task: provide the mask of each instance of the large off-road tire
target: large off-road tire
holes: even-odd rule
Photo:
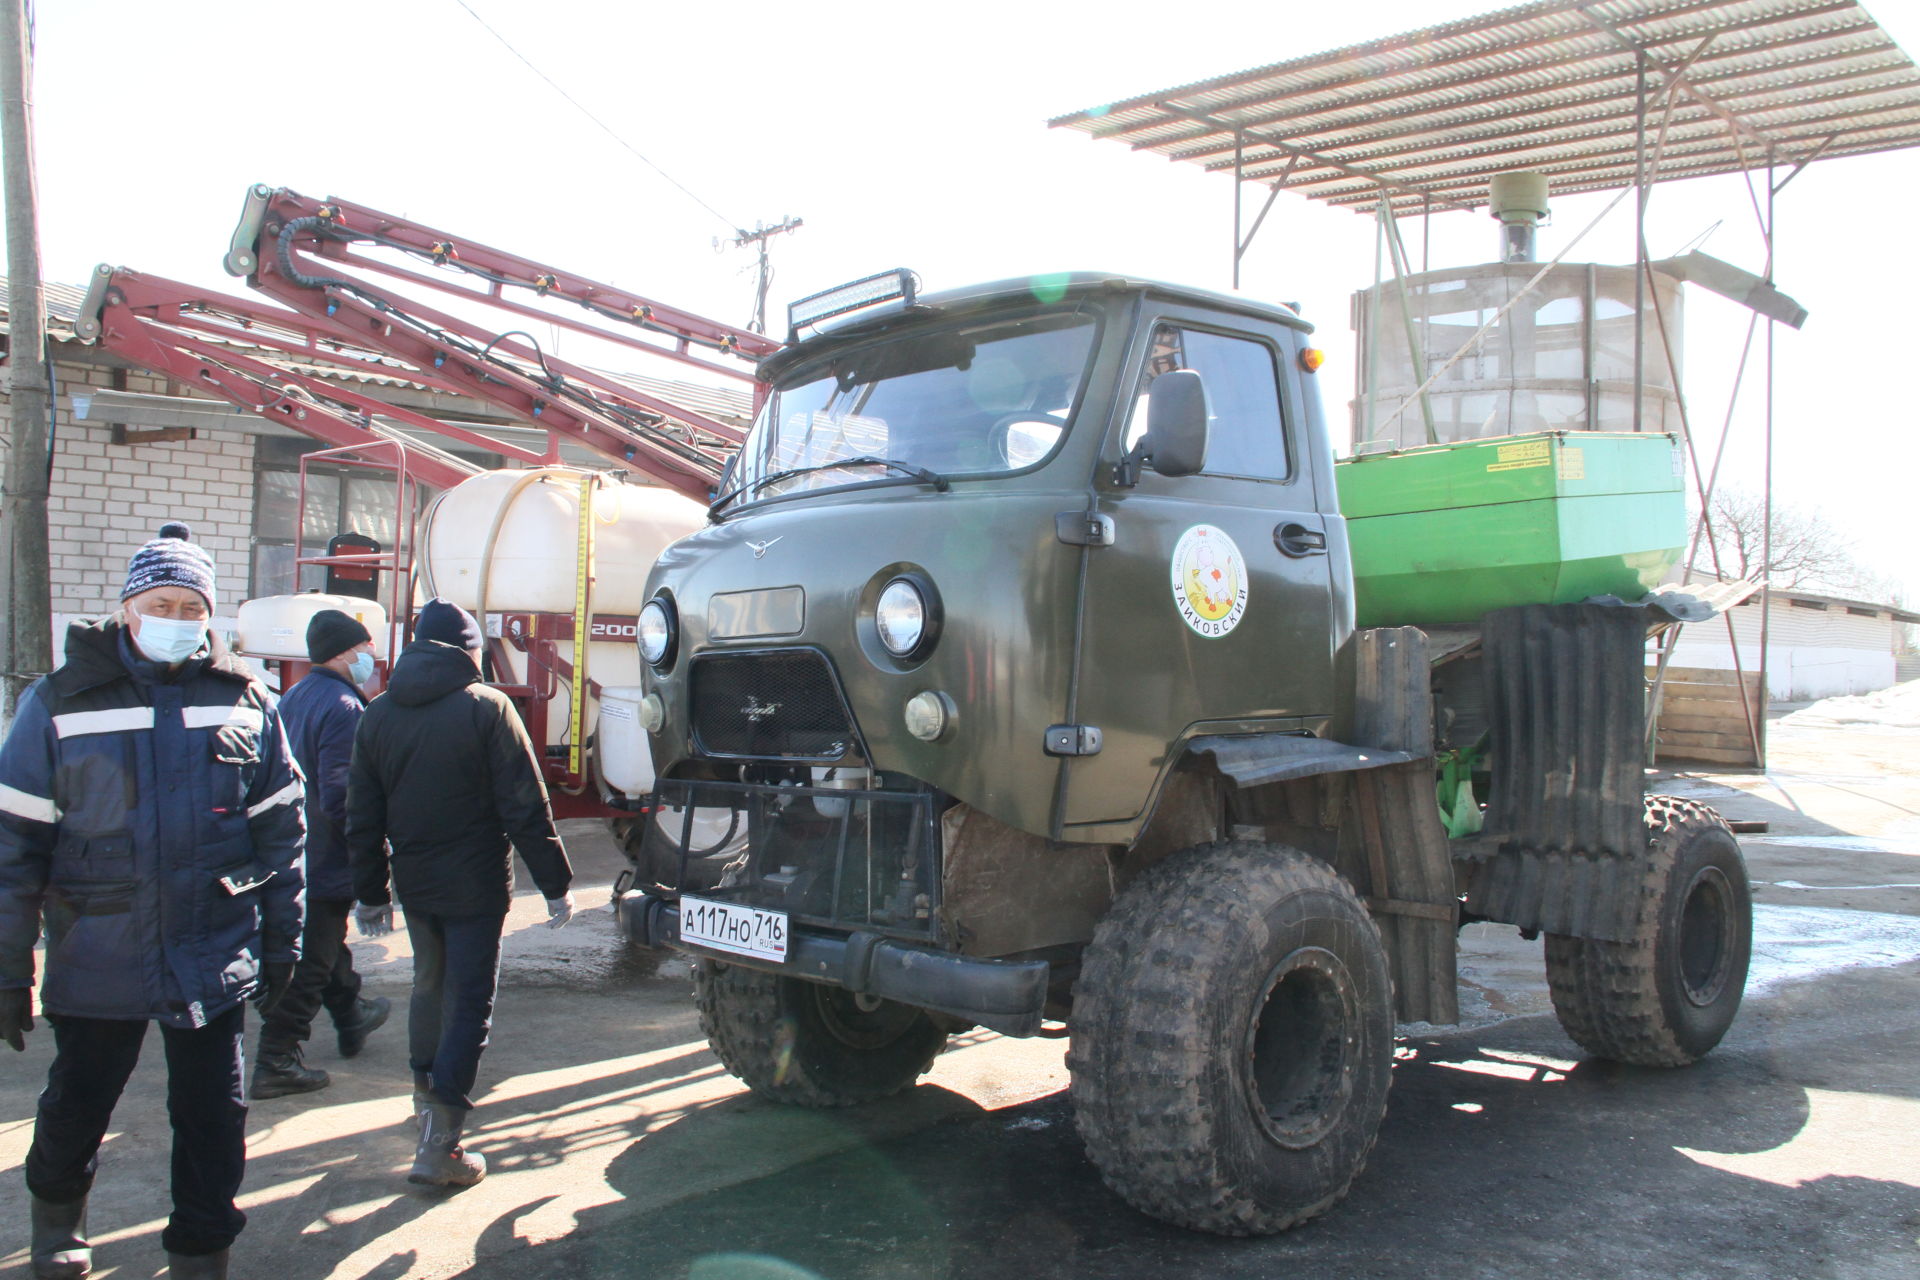
[[[1739,844],[1720,816],[1706,806],[1670,797],[1651,796],[1645,801],[1650,856],[1639,929],[1630,941],[1610,942],[1548,934],[1545,944],[1546,969],[1555,1012],[1568,1037],[1598,1057],[1636,1065],[1683,1067],[1710,1052],[1727,1032],[1741,1003],[1752,946],[1751,890]]]
[[[700,1022],[712,1048],[728,1070],[757,1093],[777,1101],[809,1107],[842,1107],[887,1097],[913,1084],[929,1067],[948,1037],[923,1011],[899,1003],[855,995],[839,988],[783,977],[703,958],[695,966],[695,995]]]
[[[1069,1063],[1076,1117],[1090,1156],[1110,1187],[1142,1212],[1186,1227],[1228,1235],[1271,1234],[1305,1221],[1339,1201],[1363,1167],[1384,1113],[1392,1065],[1393,999],[1381,934],[1352,889],[1332,868],[1284,845],[1229,840],[1184,850],[1145,872],[1120,896],[1087,949],[1072,1008]]]

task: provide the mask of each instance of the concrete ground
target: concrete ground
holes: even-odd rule
[[[1538,948],[1504,927],[1474,926],[1463,936],[1463,1024],[1402,1029],[1390,1108],[1370,1165],[1343,1204],[1312,1224],[1271,1240],[1226,1241],[1168,1228],[1131,1211],[1104,1189],[1074,1134],[1060,1041],[960,1036],[916,1090],[872,1108],[820,1114],[768,1105],[746,1094],[706,1050],[691,1006],[686,962],[624,953],[606,906],[618,854],[592,824],[569,824],[586,910],[563,932],[545,930],[537,897],[521,897],[510,920],[504,980],[472,1145],[492,1163],[487,1181],[461,1193],[419,1191],[401,1181],[412,1148],[402,1011],[350,1062],[319,1032],[308,1058],[334,1075],[323,1093],[255,1103],[244,1207],[252,1219],[234,1254],[234,1275],[359,1278],[619,1275],[676,1280],[940,1280],[1254,1276],[1901,1277],[1920,1275],[1920,726],[1821,705],[1774,719],[1768,775],[1657,774],[1656,788],[1708,800],[1732,818],[1768,821],[1768,834],[1743,839],[1756,889],[1756,957],[1746,1005],[1722,1048],[1692,1069],[1664,1073],[1585,1061],[1550,1016]],[[169,1141],[159,1052],[150,1047],[105,1146],[92,1215],[98,1275],[145,1277],[160,1271]],[[25,1196],[19,1173],[52,1043],[43,1027],[23,1055],[0,1054],[0,1276],[25,1274]],[[355,946],[371,990],[404,1000],[410,965],[404,935]]]

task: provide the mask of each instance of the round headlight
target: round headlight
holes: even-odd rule
[[[924,599],[918,587],[904,577],[889,583],[882,592],[876,605],[875,622],[880,639],[887,650],[896,657],[906,657],[917,648],[925,634],[927,612]]]
[[[663,599],[656,597],[645,605],[639,614],[637,626],[640,651],[646,662],[655,667],[664,666],[671,658],[674,639],[674,620],[670,607]]]
[[[915,738],[929,742],[937,740],[947,731],[952,719],[952,702],[943,692],[923,691],[907,701],[904,710],[905,727]]]

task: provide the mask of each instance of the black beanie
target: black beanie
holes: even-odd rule
[[[324,663],[373,638],[361,622],[345,612],[335,609],[323,609],[312,616],[307,629],[306,640],[309,661],[315,664]]]
[[[444,598],[437,597],[424,604],[416,618],[413,636],[415,641],[437,641],[465,650],[478,650],[481,646],[482,638],[480,630],[472,615]]]

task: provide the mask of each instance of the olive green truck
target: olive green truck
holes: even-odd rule
[[[767,402],[699,531],[668,548],[652,572],[638,629],[647,680],[630,731],[647,735],[658,780],[630,828],[618,915],[632,941],[692,954],[701,1024],[724,1064],[760,1095],[809,1107],[858,1104],[911,1086],[956,1031],[1066,1036],[1077,1127],[1109,1186],[1146,1214],[1226,1235],[1282,1231],[1342,1198],[1374,1143],[1391,1081],[1395,1024],[1457,1022],[1456,933],[1466,923],[1495,920],[1542,936],[1554,1010],[1585,1051],[1627,1063],[1684,1066],[1717,1045],[1741,1001],[1751,941],[1751,897],[1737,841],[1709,808],[1643,793],[1646,635],[1698,604],[1650,594],[1685,536],[1674,439],[1572,432],[1464,442],[1334,463],[1307,326],[1293,308],[1139,280],[1071,274],[919,296],[900,271],[796,303],[794,343],[763,362]]]

